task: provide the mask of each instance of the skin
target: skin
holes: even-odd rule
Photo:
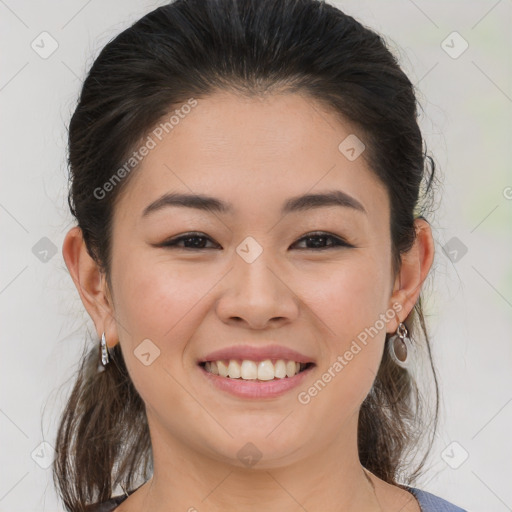
[[[402,257],[401,271],[395,276],[391,269],[390,208],[387,191],[368,166],[364,155],[351,162],[337,149],[341,141],[358,130],[309,98],[296,93],[249,99],[218,92],[202,100],[144,159],[121,196],[113,217],[111,288],[86,250],[79,228],[70,229],[62,246],[65,262],[100,338],[104,330],[109,347],[120,342],[130,376],[145,403],[153,446],[154,475],[115,511],[245,511],[387,511],[417,512],[421,509],[412,494],[369,474],[374,490],[359,461],[357,449],[357,421],[359,408],[372,386],[383,352],[386,332],[393,332],[414,306],[434,258],[434,245],[429,223],[416,219],[417,239],[411,250]],[[313,357],[317,365],[304,384],[278,398],[258,400],[233,397],[212,387],[197,370],[196,359],[215,349],[246,343],[261,346],[275,342]],[[349,347],[358,334],[396,304],[402,308],[341,371],[306,406],[297,400],[297,393],[310,387]],[[144,207],[169,191],[208,194],[233,204],[235,215],[175,207],[165,208],[142,218]],[[362,203],[367,214],[335,205],[282,216],[281,204],[292,196],[328,190],[342,190]],[[207,235],[206,249],[167,248],[156,246],[167,239],[193,231]],[[300,239],[313,231],[326,231],[355,246],[321,249]],[[254,262],[248,263],[234,251],[247,236],[252,236],[264,250]],[[133,352],[148,337],[161,352],[150,366],[143,365]],[[263,454],[255,466],[247,467],[236,454],[249,441]]]

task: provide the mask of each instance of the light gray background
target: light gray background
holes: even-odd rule
[[[442,421],[426,474],[417,485],[474,512],[504,512],[512,509],[512,443],[510,437],[512,421],[512,264],[512,172],[512,0],[438,1],[415,0],[369,1],[335,2],[338,6],[386,36],[404,68],[418,88],[423,111],[421,125],[444,182],[441,204],[432,223],[437,246],[434,267],[426,287],[428,320],[442,392]],[[1,166],[0,219],[2,238],[0,281],[1,344],[0,399],[1,460],[0,465],[0,512],[61,511],[53,487],[50,468],[40,467],[51,463],[51,448],[41,442],[53,443],[57,418],[67,396],[87,332],[95,333],[66,269],[61,253],[62,240],[72,224],[66,201],[66,128],[86,70],[108,40],[148,11],[164,3],[139,0],[51,0],[47,2],[0,0],[0,39]],[[32,41],[40,53],[51,49],[51,39],[39,35],[46,30],[59,46],[45,59],[31,47]]]

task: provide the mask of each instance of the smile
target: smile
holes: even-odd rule
[[[226,378],[232,379],[251,380],[268,381],[276,379],[292,378],[313,364],[280,359],[276,360],[267,359],[259,362],[245,359],[243,361],[232,359],[228,360],[208,361],[200,364],[206,372]]]
[[[293,361],[267,359],[259,362],[248,360],[221,360],[200,362],[197,367],[205,378],[207,385],[233,396],[246,399],[271,399],[276,398],[297,387],[309,376],[315,367],[316,363],[301,363]]]

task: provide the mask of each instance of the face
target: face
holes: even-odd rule
[[[386,331],[391,331],[383,320],[394,317],[391,298],[394,279],[391,266],[390,213],[387,192],[369,168],[364,153],[353,161],[338,149],[342,140],[358,131],[307,97],[296,94],[270,96],[265,99],[245,99],[226,93],[217,93],[204,99],[150,151],[132,177],[116,205],[113,221],[111,289],[117,333],[131,378],[145,403],[152,434],[166,444],[180,446],[213,459],[244,465],[241,457],[250,442],[263,454],[258,467],[275,467],[314,456],[334,443],[355,445],[357,413],[374,380],[382,355]],[[251,386],[267,386],[260,397],[242,396],[215,384],[228,378],[208,374],[198,363],[217,350],[245,347],[265,349],[272,345],[298,352],[311,364],[289,389],[272,394],[275,381],[251,381]],[[226,204],[225,210],[210,203],[206,208],[161,203],[144,211],[150,205],[168,193],[205,195]],[[340,202],[289,202],[305,194],[325,194],[338,192],[350,197]]]

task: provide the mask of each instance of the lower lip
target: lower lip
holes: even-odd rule
[[[288,377],[267,381],[251,380],[233,379],[216,375],[206,371],[202,366],[197,366],[202,374],[215,386],[219,389],[238,397],[255,399],[272,398],[280,396],[301,384],[308,376],[315,366],[313,365],[292,377]]]

